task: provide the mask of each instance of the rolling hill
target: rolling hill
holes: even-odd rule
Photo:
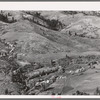
[[[48,59],[58,59],[65,56],[68,53],[81,53],[89,51],[92,51],[99,52],[100,48],[100,43],[99,45],[100,39],[99,40],[100,36],[99,30],[100,32],[100,27],[99,23],[100,21],[100,17],[96,15],[91,14],[88,12],[87,14],[83,12],[69,13],[70,11],[66,13],[67,12],[61,11],[16,11],[1,11],[0,14],[1,18],[0,25],[0,38],[12,42],[16,41],[17,43],[18,51],[16,52],[20,53],[24,53],[26,55],[24,58],[28,59],[31,61],[35,60],[40,61],[47,58]],[[48,19],[50,21],[54,20],[52,21],[56,20],[63,25],[62,28],[60,26],[60,30],[55,30],[50,27],[48,23]],[[57,29],[60,24],[57,23]]]

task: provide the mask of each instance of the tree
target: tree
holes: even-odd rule
[[[40,17],[41,13],[37,12],[34,14],[34,16],[39,17]]]
[[[55,19],[49,20],[51,19],[47,19],[46,21],[48,25],[48,27],[52,28],[50,29],[59,30],[61,27],[62,29],[62,24],[59,20],[58,22],[58,18],[57,20]]]
[[[94,95],[100,95],[100,92],[99,87],[97,87],[94,93]]]

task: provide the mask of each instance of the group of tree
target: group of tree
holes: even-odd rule
[[[63,28],[63,24],[57,19],[47,19],[46,22],[48,26],[49,27],[54,30],[59,30]]]
[[[79,13],[78,11],[63,11],[64,14],[70,14],[71,15]]]
[[[61,23],[62,22],[57,19],[47,19],[43,16],[42,16],[40,12],[35,12],[34,16],[39,18],[44,21],[47,25],[48,28],[55,30],[59,30],[63,28],[63,24]]]
[[[7,23],[12,23],[16,22],[16,20],[12,15],[12,18],[10,13],[6,14],[4,14],[1,10],[0,16],[0,20]],[[8,17],[9,16],[11,17],[10,21]]]

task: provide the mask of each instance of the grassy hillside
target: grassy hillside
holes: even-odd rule
[[[100,21],[99,12],[93,11],[89,12],[81,11],[80,12],[76,11],[0,11],[0,51],[4,53],[7,51],[6,56],[3,55],[0,59],[0,90],[0,94],[5,94],[6,90],[7,89],[14,92],[12,93],[15,94],[26,94],[24,93],[20,93],[19,91],[23,92],[21,88],[25,85],[23,82],[23,80],[29,79],[33,78],[28,76],[29,74],[33,75],[35,79],[33,79],[27,83],[26,83],[29,87],[30,91],[34,86],[32,86],[35,80],[39,81],[40,78],[44,79],[48,79],[52,76],[57,75],[61,77],[61,75],[63,75],[67,77],[64,79],[58,79],[53,85],[54,89],[42,91],[40,94],[44,92],[45,92],[45,95],[49,90],[53,93],[53,91],[57,92],[62,90],[64,85],[65,86],[63,94],[67,94],[68,90],[70,95],[71,94],[77,90],[80,89],[84,90],[87,92],[86,88],[89,87],[89,91],[91,90],[89,86],[85,84],[85,81],[89,78],[91,78],[92,73],[94,78],[96,75],[100,76],[97,72],[98,69],[91,70],[93,69],[87,70],[81,75],[71,75],[71,78],[68,72],[72,70],[73,72],[81,67],[88,68],[88,63],[92,61],[98,61],[100,64],[100,25]],[[54,66],[51,63],[52,60],[57,60],[57,68],[59,64],[63,68],[65,68],[65,73],[61,72],[55,72],[51,69],[50,73],[46,70]],[[20,78],[18,78],[21,74],[25,74],[27,78],[26,79],[22,79],[22,84],[17,83],[11,82],[12,78],[14,74],[15,73],[20,82]],[[92,90],[94,90],[97,85],[98,81],[96,81],[96,85],[93,77],[91,86],[93,86]],[[12,53],[9,51],[13,49],[13,47],[10,45],[15,43],[16,44]],[[18,74],[16,71],[14,73],[12,72],[11,71],[16,70],[17,68]],[[36,77],[35,74],[35,70],[36,72]],[[71,93],[70,89],[72,89]],[[81,86],[84,85],[84,87]],[[33,62],[35,61],[36,63]],[[70,83],[71,80],[71,85]],[[31,82],[32,84],[29,83]]]
[[[34,60],[41,61],[41,59],[51,58],[52,59],[56,57],[57,59],[63,57],[67,54],[65,53],[71,53],[76,52],[74,53],[83,52],[81,53],[88,51],[98,51],[100,50],[99,39],[100,33],[99,35],[100,27],[99,23],[100,19],[98,16],[90,15],[86,15],[82,12],[74,13],[76,14],[61,12],[63,11],[38,11],[38,12],[36,15],[36,12],[32,11],[1,11],[0,14],[2,14],[2,16],[6,16],[6,17],[8,20],[8,22],[4,22],[6,21],[2,19],[0,22],[0,38],[4,39],[7,41],[14,42],[15,40],[18,44],[17,45],[18,49],[18,53],[23,53],[26,55],[25,58],[32,60],[30,61]],[[54,19],[59,21],[64,25],[61,30],[56,31],[54,30],[49,28],[46,22],[48,18],[50,20]],[[13,18],[17,21],[10,23],[9,21],[9,17],[15,17]],[[39,15],[37,16],[38,13]],[[56,55],[58,54],[59,56]]]

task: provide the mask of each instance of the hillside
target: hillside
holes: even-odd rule
[[[66,56],[66,54],[73,54],[73,55],[77,54],[86,53],[84,52],[91,54],[93,51],[95,55],[97,53],[100,51],[100,43],[99,45],[100,39],[100,33],[99,35],[100,27],[99,23],[100,21],[99,12],[94,11],[96,12],[91,11],[89,12],[83,11],[77,12],[79,11],[1,11],[0,14],[1,18],[0,25],[0,38],[12,43],[16,42],[17,44],[15,52],[19,53],[18,54],[18,57],[25,60],[25,59],[29,61],[29,62],[33,62],[34,61],[47,63],[51,61],[53,59],[58,59],[62,58]],[[54,26],[49,26],[55,22],[55,29]],[[11,17],[11,21],[10,19]]]
[[[5,11],[1,10],[0,13],[0,78],[0,94],[7,94],[14,95],[12,94],[19,95],[17,94],[24,95],[51,94],[54,92],[58,94],[59,91],[63,94],[72,94],[78,90],[85,91],[88,95],[88,93],[93,94],[97,85],[99,77],[96,77],[96,75],[99,76],[100,54],[100,11]],[[40,88],[42,85],[39,88],[37,82],[47,82],[44,87]],[[96,78],[94,81],[94,76]],[[90,84],[90,88],[89,85],[87,85]],[[84,85],[84,87],[81,86]]]

